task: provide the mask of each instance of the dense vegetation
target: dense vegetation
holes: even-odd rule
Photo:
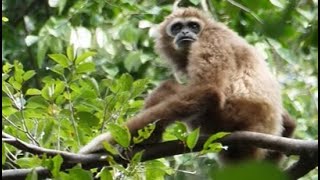
[[[170,76],[170,71],[165,64],[154,52],[152,37],[154,25],[162,21],[165,16],[171,12],[174,3],[166,0],[104,0],[50,0],[46,1],[28,0],[4,0],[2,11],[2,124],[3,131],[29,143],[52,149],[75,152],[96,135],[109,129],[115,129],[123,133],[122,145],[127,146],[128,133],[119,125],[135,114],[143,107],[143,98],[162,80]],[[266,58],[272,70],[282,85],[284,106],[298,123],[294,137],[300,139],[318,139],[318,98],[318,0],[262,0],[256,1],[210,0],[206,3],[214,18],[226,24],[254,45]],[[138,179],[145,177],[149,179],[163,179],[166,174],[168,179],[206,179],[214,176],[217,167],[214,154],[201,155],[194,153],[140,163],[134,161],[126,168],[113,163],[112,169],[101,169],[101,177],[127,178]],[[56,178],[67,179],[91,179],[93,171],[84,170],[77,166],[66,172],[58,171],[62,160],[58,156],[54,158],[39,157],[22,151],[3,143],[2,152],[2,169],[48,167]],[[177,132],[186,128],[180,124],[176,124],[166,131],[165,140],[180,139],[187,138]],[[181,1],[182,6],[201,6],[199,0]],[[306,175],[303,179],[318,179],[317,169]],[[258,176],[267,176],[274,171],[259,172],[259,166],[255,166]],[[297,157],[290,157],[282,166],[290,164]],[[244,166],[244,172],[253,167]],[[236,174],[235,168],[229,171]],[[268,169],[264,164],[261,168]]]

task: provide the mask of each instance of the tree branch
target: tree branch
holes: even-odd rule
[[[289,155],[300,155],[300,159],[294,164],[285,170],[293,180],[303,176],[316,167],[318,163],[318,140],[301,140],[276,136],[254,132],[238,131],[240,132],[235,132],[216,141],[220,142],[224,145],[229,145],[241,143],[253,145],[257,147],[279,151]],[[107,159],[108,154],[104,152],[85,155],[62,151],[42,148],[24,142],[6,133],[2,132],[3,141],[21,150],[34,154],[52,156],[59,154],[63,157],[64,161],[60,169],[64,170],[72,167],[78,163],[82,163],[82,168],[89,169],[97,167],[101,167],[109,165]],[[190,152],[183,142],[176,140],[177,141],[172,141],[155,144],[145,145],[144,146],[138,145],[134,146],[130,152],[126,152],[126,154],[129,159],[138,151],[145,150],[141,160],[144,161]],[[203,149],[203,145],[209,136],[204,136],[199,138],[197,145],[193,150],[194,153]],[[128,164],[128,160],[124,159],[119,156],[114,156],[114,160],[120,164]],[[17,170],[4,170],[2,178],[10,177],[9,174]],[[28,170],[24,169],[24,171],[19,171],[19,175],[23,173],[27,174],[31,169]],[[44,171],[42,168],[40,172]]]

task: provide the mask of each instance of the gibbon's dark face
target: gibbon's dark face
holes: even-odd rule
[[[198,39],[198,36],[201,31],[202,28],[200,23],[198,21],[192,20],[181,20],[177,19],[179,20],[174,21],[168,25],[166,30],[168,35],[172,37],[173,38],[173,42],[177,48],[178,49],[185,49],[187,48],[194,42]]]

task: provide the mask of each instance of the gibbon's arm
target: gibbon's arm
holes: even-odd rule
[[[125,123],[125,124],[133,135],[140,129],[158,120],[173,121],[178,119],[182,119],[189,116],[205,111],[208,104],[210,104],[210,108],[215,107],[218,109],[222,108],[224,101],[224,97],[222,93],[216,88],[211,86],[200,86],[196,87],[185,87],[184,90],[168,99],[141,112],[137,115]],[[108,132],[98,136],[80,150],[78,153],[87,154],[101,150],[103,147],[102,142],[106,141],[110,143],[115,143],[110,133]]]

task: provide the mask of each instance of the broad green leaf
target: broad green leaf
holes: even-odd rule
[[[225,132],[220,132],[212,135],[208,138],[203,146],[203,149],[207,149],[210,144],[214,142],[214,141],[223,137],[231,133]]]
[[[16,81],[12,81],[10,82],[14,89],[19,90],[20,90],[22,86],[21,83],[20,83]]]
[[[14,78],[16,81],[17,82],[20,84],[23,82],[23,77],[24,71],[21,69],[15,68],[14,74]]]
[[[26,108],[31,109],[40,109],[47,108],[49,104],[43,97],[39,96],[34,96],[30,97],[27,101]]]
[[[190,133],[187,137],[187,141],[186,141],[188,148],[192,150],[195,146],[197,142],[199,137],[200,129],[198,128],[196,129]]]
[[[147,85],[149,81],[146,79],[140,79],[136,81],[133,84],[132,88],[131,97],[134,98],[138,96],[146,90],[146,85]]]
[[[4,81],[2,81],[2,91],[6,93],[8,95],[12,95],[14,90],[11,84],[8,83]]]
[[[273,164],[267,162],[261,161],[263,162],[253,161],[248,161],[250,162],[246,162],[238,163],[233,165],[227,166],[216,171],[211,171],[211,179],[226,180],[277,180],[286,180],[290,179],[285,175],[285,173],[278,168],[278,167]]]
[[[27,90],[26,95],[41,95],[41,91],[37,89],[33,88],[31,88]]]
[[[118,150],[109,143],[107,142],[103,142],[103,144],[102,142],[103,146],[105,149],[106,150],[112,154],[113,155],[118,155],[119,154]]]
[[[12,103],[9,97],[2,96],[2,107],[11,106],[12,104]]]
[[[115,141],[123,147],[125,148],[129,147],[131,138],[131,135],[127,127],[118,125],[116,124],[109,124],[108,127],[108,129],[110,132]]]
[[[2,141],[2,164],[3,166],[6,161],[6,152],[4,143]]]
[[[81,112],[77,112],[75,116],[77,120],[79,123],[80,127],[84,128],[82,127],[90,128],[90,127],[99,125],[99,119],[93,114],[89,112],[84,112],[85,111]]]
[[[91,172],[89,170],[85,170],[77,166],[71,169],[69,169],[69,174],[71,178],[71,179],[76,180],[93,180],[93,176]]]
[[[189,2],[190,2],[194,5],[198,5],[200,2],[200,0],[189,0]]]
[[[66,51],[68,59],[71,61],[75,60],[74,59],[74,52],[73,45],[71,45],[67,47],[67,53]]]
[[[79,73],[86,73],[90,72],[95,71],[95,64],[91,62],[85,62],[87,63],[83,63],[81,64],[76,66],[76,72]]]
[[[65,55],[61,54],[49,54],[48,56],[53,60],[59,64],[63,67],[65,68],[69,66],[68,59]]]
[[[77,57],[75,61],[75,64],[78,64],[85,60],[87,58],[95,55],[97,53],[92,51],[88,51],[84,53]]]
[[[200,154],[205,154],[210,152],[211,153],[217,153],[219,152],[224,148],[222,144],[217,142],[216,143],[212,143],[207,146],[206,149],[201,150]]]
[[[27,174],[26,180],[38,180],[38,175],[36,171],[34,170],[36,169],[32,169],[30,173]]]
[[[58,155],[56,155],[53,159],[52,157],[53,163],[53,169],[51,171],[53,175],[53,177],[57,177],[59,174],[60,169],[62,162],[63,164],[63,159],[59,153]]]
[[[131,88],[133,81],[133,79],[131,75],[127,73],[124,74],[117,80],[117,84],[116,84],[119,88],[120,86],[119,90],[124,91],[129,91]]]
[[[141,151],[140,151],[134,154],[134,155],[131,160],[131,164],[135,165],[139,163],[140,161],[141,163],[142,156],[144,152],[144,150],[143,150]]]
[[[37,61],[38,67],[42,67],[43,63],[44,60],[49,47],[48,48],[47,42],[46,42],[48,38],[46,36],[44,37],[40,37],[38,42],[37,45],[38,50],[37,51]]]
[[[133,51],[129,53],[124,61],[124,65],[126,69],[130,72],[134,72],[138,71],[139,67],[141,66],[141,62],[140,58],[141,54],[139,51]]]
[[[36,74],[34,70],[30,70],[26,72],[23,74],[23,80],[26,81],[30,79],[31,78]]]
[[[105,167],[103,167],[101,171],[97,174],[97,177],[100,177],[100,180],[113,180],[113,178],[111,172]]]
[[[63,91],[64,93],[65,86],[64,82],[60,81],[57,81],[55,82],[54,91],[52,95],[52,99],[53,98],[55,99],[57,96],[62,94]]]
[[[35,156],[31,156],[33,157],[24,157],[20,158],[15,161],[21,168],[28,168],[39,167],[41,165],[42,161],[39,157]]]
[[[146,175],[146,180],[163,180],[166,174],[170,175],[174,173],[175,171],[169,167],[164,164],[164,163],[159,160],[150,160],[152,161],[148,161],[145,163]]]
[[[63,76],[64,74],[64,70],[63,66],[59,65],[61,64],[57,64],[51,68],[49,69],[52,71],[58,74]]]
[[[173,127],[171,131],[170,130],[170,134],[174,135],[175,137],[184,142],[185,142],[187,135],[187,127],[184,123],[177,121],[173,124]]]
[[[50,142],[49,140],[53,133],[55,129],[54,122],[50,119],[49,118],[45,124],[45,127],[43,131],[43,135],[42,142],[45,146],[48,142]]]
[[[9,73],[11,70],[13,66],[14,65],[9,64],[11,63],[6,62],[3,66],[3,73]]]
[[[42,97],[46,99],[47,100],[51,100],[51,99],[53,92],[52,86],[46,85],[45,86],[41,91],[41,93]]]

